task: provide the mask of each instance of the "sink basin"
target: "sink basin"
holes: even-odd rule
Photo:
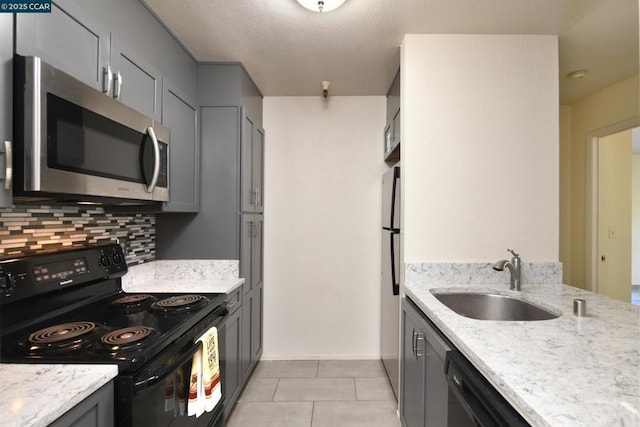
[[[512,321],[531,321],[548,320],[558,318],[559,315],[526,301],[508,296],[489,293],[459,292],[432,292],[437,299],[452,310],[458,314],[469,318],[483,320]]]

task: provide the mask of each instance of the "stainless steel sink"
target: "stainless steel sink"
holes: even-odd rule
[[[437,299],[456,313],[465,317],[482,320],[515,321],[529,321],[548,320],[558,318],[559,315],[526,301],[508,296],[489,293],[463,292],[431,292]]]

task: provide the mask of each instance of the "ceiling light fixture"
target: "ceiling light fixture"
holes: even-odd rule
[[[586,77],[588,73],[588,70],[576,70],[566,75],[566,78],[570,80],[578,80],[582,79]]]
[[[304,7],[312,11],[317,12],[328,12],[336,9],[342,5],[346,0],[296,0]]]
[[[328,93],[330,85],[330,81],[323,81],[322,80],[321,85],[323,92],[323,97],[326,98],[328,97]]]

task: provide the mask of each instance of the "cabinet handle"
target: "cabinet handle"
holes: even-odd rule
[[[421,358],[424,354],[423,350],[421,350],[419,345],[419,341],[424,340],[424,335],[420,333],[413,330],[413,353],[416,358]]]
[[[9,191],[12,187],[13,173],[13,160],[12,143],[9,141],[4,141],[5,155],[5,178],[4,189]]]
[[[257,205],[258,203],[258,190],[255,188],[253,188],[252,191],[251,204],[253,205]]]
[[[108,94],[111,90],[112,83],[113,79],[113,74],[110,66],[105,66],[107,67],[103,67],[103,81],[102,92]]]
[[[260,204],[261,198],[260,196],[261,194],[260,190],[256,188],[255,190],[256,196],[256,201],[255,205],[258,206]]]
[[[117,100],[120,100],[121,96],[122,78],[120,71],[118,71],[115,75],[114,79],[115,81],[114,83],[113,98]]]

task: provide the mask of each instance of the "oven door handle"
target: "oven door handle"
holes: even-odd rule
[[[152,386],[165,379],[172,373],[181,366],[191,359],[192,359],[194,354],[202,349],[202,341],[197,341],[188,351],[175,362],[173,363],[162,372],[153,374],[147,378],[135,382],[135,390],[136,392],[148,387]]]

